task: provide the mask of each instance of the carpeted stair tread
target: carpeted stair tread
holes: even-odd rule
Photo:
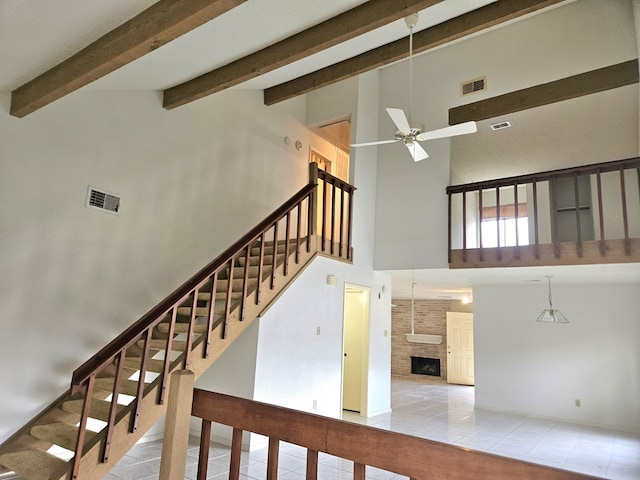
[[[60,423],[51,423],[53,424],[38,425],[31,428],[30,433],[33,437],[59,446],[69,450],[74,451],[76,446],[78,431],[77,427],[68,424]],[[88,441],[95,437],[95,433],[87,430],[85,436],[85,440]]]
[[[107,422],[109,418],[110,408],[111,403],[103,400],[93,398],[91,402],[89,413],[89,417]],[[83,407],[83,399],[73,400],[67,401],[62,404],[62,410],[66,412],[81,415]],[[118,412],[127,407],[123,405],[117,405]]]
[[[167,343],[167,339],[151,339],[150,341],[149,348],[153,350],[165,350]],[[186,347],[186,341],[178,340],[173,340],[172,345],[172,350],[177,351],[184,351]],[[144,348],[144,340],[139,340],[136,345],[141,348]]]
[[[245,273],[245,269],[242,267],[234,267],[234,279],[240,279],[244,278]],[[258,276],[259,266],[249,266],[249,278],[255,280]],[[263,279],[269,274],[270,275],[272,268],[272,264],[264,264],[262,269]]]
[[[125,379],[120,381],[120,389],[119,393],[132,396],[136,396],[137,394],[138,382]],[[95,381],[95,389],[109,392],[113,391],[114,377],[105,377],[103,378],[97,378]]]
[[[61,473],[70,468],[69,463],[45,452],[41,450],[33,449],[26,449],[0,455],[0,465],[1,465],[18,474],[27,480],[49,480],[53,477],[53,473]]]
[[[251,255],[249,261],[249,266],[258,266],[260,262],[260,258],[258,253],[258,255]],[[268,265],[272,264],[273,260],[272,255],[264,255],[263,261],[263,265]],[[240,266],[244,266],[246,263],[246,256],[242,256],[237,259],[236,265]]]
[[[222,279],[217,281],[217,292],[226,292],[228,288],[228,280],[224,279],[223,281]],[[238,278],[234,278],[232,286],[234,291],[242,291],[243,285],[243,277]],[[256,278],[249,278],[248,290],[255,290],[258,282]]]
[[[147,371],[159,373],[163,372],[164,366],[164,360],[158,359],[148,359],[146,366]],[[141,366],[142,358],[140,357],[125,357],[125,368],[139,370]]]
[[[187,323],[176,323],[174,329],[174,333],[187,333],[189,324]],[[196,334],[202,334],[206,333],[207,328],[207,324],[195,324],[192,331]],[[170,324],[166,323],[162,323],[157,326],[158,331],[162,333],[168,333]]]
[[[177,311],[178,315],[183,316],[191,316],[191,306],[184,306],[182,307],[178,307]],[[209,314],[209,307],[196,307],[196,316],[202,316],[207,317]],[[225,311],[224,306],[216,306],[214,309],[214,315],[224,315]]]

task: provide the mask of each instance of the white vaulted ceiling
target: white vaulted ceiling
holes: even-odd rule
[[[249,0],[187,34],[106,76],[84,88],[160,90],[170,87],[279,41],[363,3],[363,0]],[[107,1],[95,0],[1,0],[0,5],[0,91],[11,91],[57,64],[153,4],[155,0],[111,0]],[[407,30],[403,20],[399,20],[376,30],[250,81],[239,87],[261,89],[285,81],[406,36]],[[496,0],[446,0],[422,12],[416,30],[420,30],[491,3]]]

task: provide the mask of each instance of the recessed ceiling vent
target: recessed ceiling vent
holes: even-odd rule
[[[87,194],[86,206],[104,211],[117,215],[119,214],[120,201],[120,197],[114,194],[89,186]]]
[[[464,96],[483,91],[487,89],[486,77],[483,77],[461,83],[461,95]]]
[[[490,125],[491,129],[495,131],[498,130],[511,127],[513,125],[508,121],[505,121],[501,122],[493,124]]]

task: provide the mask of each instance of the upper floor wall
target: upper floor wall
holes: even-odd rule
[[[447,209],[445,189],[448,185],[465,183],[637,156],[640,148],[638,141],[638,84],[520,112],[506,118],[491,119],[479,122],[477,134],[422,143],[431,158],[415,165],[399,145],[383,145],[378,150],[378,186],[376,232],[376,269],[442,268],[447,266]],[[547,11],[419,56],[414,59],[414,88],[412,110],[414,119],[424,122],[427,129],[446,126],[450,108],[632,59],[638,56],[632,0],[581,0],[562,4]],[[408,62],[402,62],[381,70],[380,92],[380,138],[393,137],[394,127],[384,111],[385,107],[408,108]],[[484,76],[487,80],[487,90],[468,97],[460,96],[460,82]],[[492,132],[489,125],[500,120],[511,120],[512,128]]]

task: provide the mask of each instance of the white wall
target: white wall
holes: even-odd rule
[[[366,152],[352,151],[351,180],[357,188],[354,199],[354,227],[353,232],[354,266],[321,258],[316,259],[260,320],[255,390],[255,399],[302,410],[313,411],[313,400],[317,400],[316,413],[337,417],[341,414],[344,282],[371,288],[368,376],[368,398],[365,414],[373,415],[390,409],[390,336],[384,336],[390,332],[391,308],[389,275],[372,271],[374,219],[372,208],[376,194],[376,149]],[[352,115],[352,140],[360,141],[361,135],[370,134],[378,125],[370,119],[377,109],[378,80],[376,71],[308,95],[307,122],[314,123]],[[328,274],[336,275],[339,281],[337,288],[326,285]],[[316,334],[319,326],[321,335]]]
[[[636,401],[640,396],[640,378],[637,373],[640,362],[640,322],[640,301],[637,294],[640,284],[603,284],[567,285],[556,283],[552,285],[554,307],[560,309],[570,320],[569,324],[538,324],[535,320],[547,303],[547,286],[541,283],[525,285],[474,286],[474,322],[476,405],[480,407],[521,413],[613,428],[627,431],[640,432],[640,412]],[[574,407],[575,398],[581,400],[581,408]]]
[[[0,93],[0,303],[4,308],[0,341],[0,381],[6,394],[0,395],[0,442],[68,388],[71,372],[307,182],[308,163],[306,149],[300,152],[283,142],[285,136],[326,149],[326,142],[312,135],[299,120],[305,117],[305,104],[299,100],[274,107],[264,107],[261,92],[227,91],[169,112],[163,109],[158,92],[114,92],[78,91],[22,120],[8,115],[10,94]],[[122,195],[121,215],[117,216],[85,208],[84,203],[88,184]]]
[[[337,262],[321,257],[316,259],[260,320],[260,330],[256,368],[255,400],[262,401],[339,418],[341,414],[341,389],[342,379],[344,284],[348,283],[371,288],[368,375],[368,400],[365,414],[372,415],[386,411],[390,408],[390,279],[387,275]],[[338,286],[328,286],[326,280],[330,273],[338,278]],[[317,409],[313,411],[313,400],[317,400]]]

